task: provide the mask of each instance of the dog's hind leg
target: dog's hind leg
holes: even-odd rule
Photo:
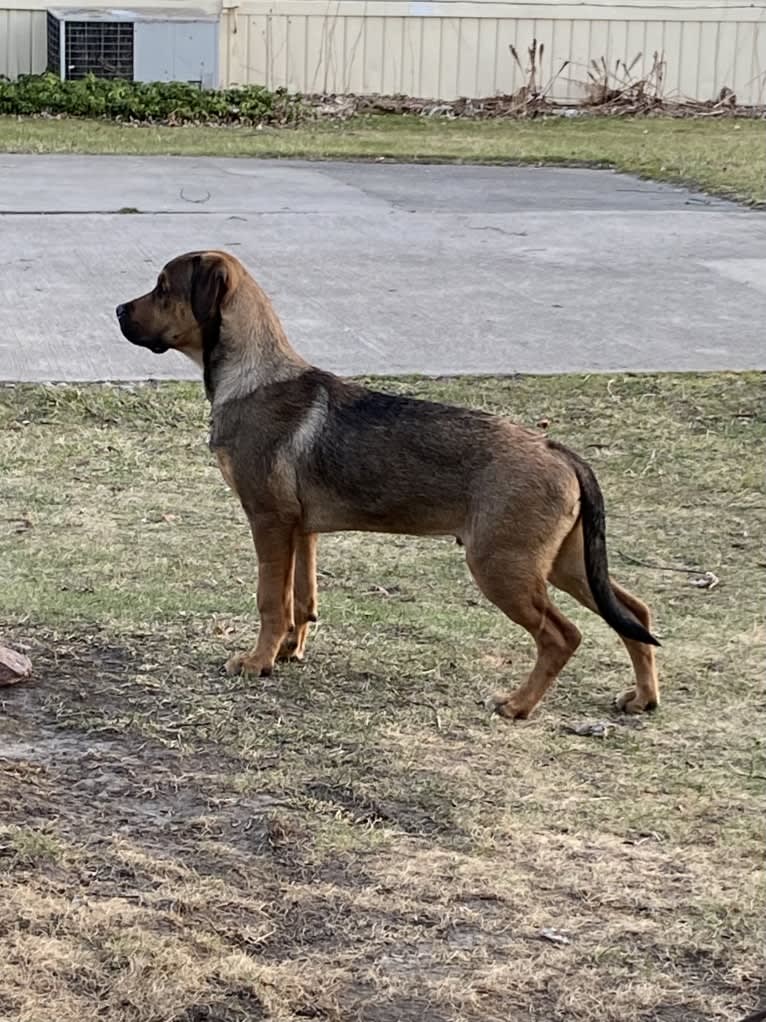
[[[313,533],[297,533],[295,539],[295,567],[293,599],[294,626],[282,642],[278,654],[280,660],[303,660],[310,623],[317,621],[317,596],[316,563],[317,535]]]
[[[654,647],[650,645],[620,636],[632,660],[635,676],[635,687],[616,698],[617,709],[630,713],[636,713],[655,708],[660,702],[659,688]],[[571,595],[586,607],[598,614],[598,609],[592,596],[585,569],[582,528],[578,523],[563,542],[550,574],[550,580],[553,585]],[[612,580],[611,584],[617,598],[638,620],[647,631],[652,631],[651,611],[644,602]]]
[[[544,576],[539,573],[539,565],[528,557],[496,549],[484,556],[477,555],[468,545],[467,550],[468,565],[480,589],[495,604],[512,620],[526,629],[534,638],[537,648],[537,659],[527,679],[514,691],[501,693],[492,698],[493,707],[499,715],[512,718],[527,718],[555,680],[561,670],[579,646],[581,637],[577,628],[549,600]]]
[[[653,646],[623,638],[634,668],[636,683],[635,687],[616,697],[615,703],[618,709],[630,713],[637,713],[655,708],[659,705],[660,697],[655,651]],[[651,631],[652,625],[651,613],[647,605],[640,599],[613,581],[612,586],[620,602],[630,610],[647,631]]]
[[[285,637],[294,628],[293,607],[293,594],[295,563],[295,536],[293,526],[287,525],[272,515],[254,516],[250,523],[254,538],[258,563],[258,587],[257,598],[260,621],[260,629],[255,650],[234,656],[226,663],[226,671],[231,674],[241,673],[264,676],[271,674],[276,656]]]

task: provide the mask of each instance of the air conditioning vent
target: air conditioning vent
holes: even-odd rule
[[[86,21],[60,21],[49,11],[48,16],[48,69],[68,80],[82,79],[89,74],[108,79],[133,79],[134,59],[134,26],[132,22]]]
[[[48,70],[67,80],[81,79],[90,74],[99,78],[141,81],[181,81],[194,83],[203,88],[215,88],[217,84],[218,46],[218,20],[216,16],[186,8],[181,13],[164,9],[70,9],[49,9],[47,19]]]

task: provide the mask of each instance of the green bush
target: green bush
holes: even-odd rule
[[[133,121],[172,123],[293,123],[300,119],[303,107],[299,96],[289,96],[285,90],[271,91],[261,86],[249,86],[219,90],[204,90],[194,85],[180,82],[162,83],[144,83],[119,80],[100,79],[90,75],[81,80],[61,81],[55,74],[20,76],[17,81],[0,80],[0,114],[23,115],[62,115],[74,117],[105,118]]]

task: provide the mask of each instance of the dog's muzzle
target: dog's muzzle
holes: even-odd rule
[[[128,306],[124,304],[121,304],[116,307],[115,312],[121,331],[126,338],[135,345],[147,348],[157,355],[163,354],[169,350],[169,346],[163,342],[156,339],[149,339],[134,335],[130,319],[130,314]]]

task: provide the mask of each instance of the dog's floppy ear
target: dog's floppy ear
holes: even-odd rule
[[[191,282],[191,300],[192,312],[199,323],[207,323],[218,314],[221,303],[229,289],[229,275],[225,261],[219,256],[211,254],[194,255]]]

